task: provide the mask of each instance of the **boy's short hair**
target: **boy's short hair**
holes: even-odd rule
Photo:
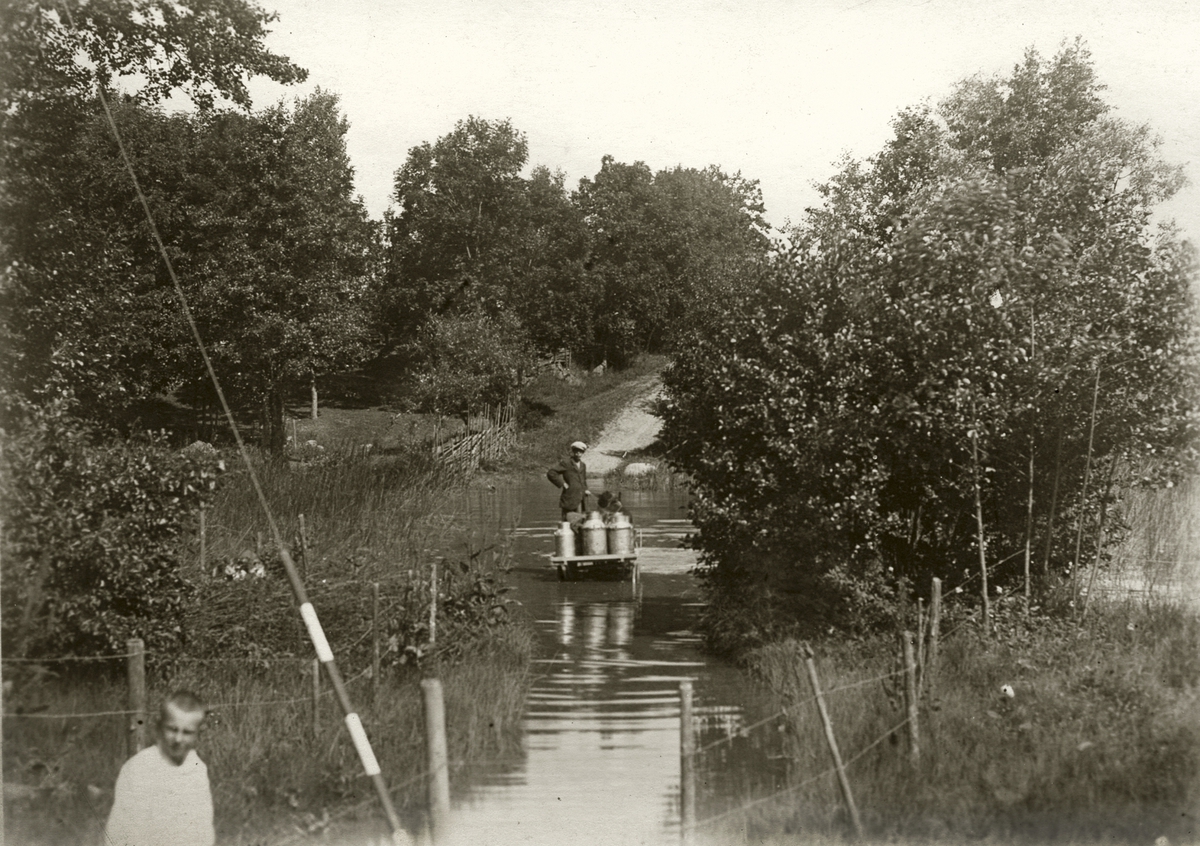
[[[207,713],[208,708],[203,699],[196,694],[188,690],[179,690],[172,693],[163,700],[160,708],[159,717],[160,723],[166,716],[166,710],[169,704],[180,711],[188,713]]]

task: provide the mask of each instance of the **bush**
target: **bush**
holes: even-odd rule
[[[177,565],[180,535],[203,500],[214,490],[222,466],[214,453],[170,451],[158,435],[127,441],[107,437],[71,416],[71,399],[61,397],[40,406],[12,398],[6,405],[3,506],[6,523],[3,544],[3,637],[14,654],[30,657],[122,652],[129,637],[142,637],[151,652],[169,652],[179,647],[183,634],[182,617],[193,589]]]

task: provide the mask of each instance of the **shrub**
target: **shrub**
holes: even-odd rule
[[[124,651],[126,638],[142,637],[152,652],[170,652],[179,646],[183,633],[182,616],[193,589],[177,568],[178,540],[188,518],[214,489],[222,466],[215,454],[198,451],[183,453],[168,450],[162,437],[150,435],[127,441],[111,438],[71,416],[71,398],[58,398],[39,406],[15,398],[7,402],[4,438],[2,501],[6,524],[3,542],[3,637],[14,653],[34,657]]]

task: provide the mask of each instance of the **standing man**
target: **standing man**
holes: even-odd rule
[[[586,507],[586,499],[591,493],[586,487],[586,479],[587,469],[582,457],[588,446],[581,441],[574,441],[569,448],[570,452],[568,457],[562,459],[558,465],[548,470],[547,475],[548,480],[561,489],[560,504],[563,521],[568,521],[572,512],[582,513]]]
[[[105,831],[105,846],[213,846],[215,839],[212,801],[206,765],[198,756],[194,749],[207,708],[196,695],[186,691],[177,691],[162,703],[157,725],[157,742],[129,758],[122,767],[114,791],[114,802]]]

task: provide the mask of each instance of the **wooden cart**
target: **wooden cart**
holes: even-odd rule
[[[600,579],[624,580],[628,579],[636,583],[639,576],[638,553],[636,548],[626,553],[595,555],[559,556],[551,555],[550,560],[552,566],[556,568],[560,580],[573,580],[586,577]]]

